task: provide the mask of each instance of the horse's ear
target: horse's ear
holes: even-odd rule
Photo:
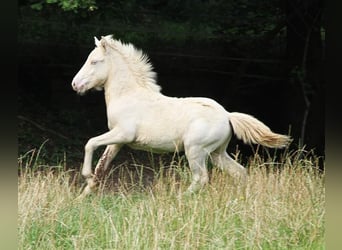
[[[95,44],[98,48],[100,45],[100,41],[96,38],[98,37],[94,37],[95,43]]]
[[[105,50],[103,51],[107,52],[107,49],[109,45],[105,37],[102,36],[100,41],[101,47]]]

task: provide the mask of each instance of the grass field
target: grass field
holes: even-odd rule
[[[160,168],[154,172],[153,180],[147,185],[142,181],[120,172],[121,180],[113,189],[104,184],[97,192],[81,201],[74,200],[79,194],[81,177],[74,171],[67,171],[62,167],[46,167],[39,170],[26,167],[27,161],[20,161],[18,192],[18,233],[19,249],[184,249],[325,249],[324,234],[325,202],[324,173],[317,170],[317,158],[306,156],[302,158],[300,153],[294,152],[288,154],[276,163],[271,159],[262,159],[257,156],[251,158],[247,165],[249,172],[248,184],[244,189],[237,187],[229,176],[215,169],[211,171],[209,184],[197,194],[187,195],[183,194],[190,182],[190,174],[185,161],[181,160],[171,167]],[[137,170],[137,177],[144,173],[143,167]]]

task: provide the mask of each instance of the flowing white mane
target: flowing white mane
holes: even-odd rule
[[[107,44],[114,50],[119,53],[127,64],[129,68],[136,77],[137,83],[142,86],[146,87],[154,91],[159,92],[161,91],[161,87],[156,83],[157,74],[153,71],[153,67],[147,55],[140,50],[136,48],[130,43],[125,44],[119,40],[113,40],[112,35],[108,35],[101,38],[101,40],[96,43],[97,47],[101,42],[104,39]]]

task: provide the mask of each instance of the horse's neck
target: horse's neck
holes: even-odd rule
[[[112,63],[113,66],[107,81],[104,86],[106,104],[108,105],[111,100],[117,99],[121,96],[128,94],[128,93],[136,91],[141,88],[138,84],[136,78],[129,68],[129,66],[119,57],[114,61]]]

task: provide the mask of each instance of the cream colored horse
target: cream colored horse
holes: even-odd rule
[[[164,152],[185,151],[192,173],[192,181],[187,192],[195,192],[208,182],[208,174],[206,164],[209,157],[214,165],[226,171],[235,178],[245,180],[246,174],[246,169],[230,157],[225,151],[233,133],[246,144],[255,143],[274,148],[285,147],[292,140],[287,136],[274,133],[264,124],[250,115],[235,112],[229,113],[219,104],[212,99],[204,98],[178,98],[166,96],[160,93],[161,88],[156,83],[156,75],[146,55],[131,44],[126,44],[114,39],[109,35],[98,40],[95,36],[95,49],[89,54],[88,58],[83,66],[73,79],[72,84],[73,89],[81,94],[92,88],[99,90],[104,88],[109,131],[101,135],[89,139],[85,147],[85,154],[82,174],[87,180],[88,184],[83,192],[83,196],[91,192],[110,163],[123,145],[127,145],[131,148],[156,152]],[[92,158],[94,150],[103,145],[107,146],[95,169],[96,173],[92,174]]]

